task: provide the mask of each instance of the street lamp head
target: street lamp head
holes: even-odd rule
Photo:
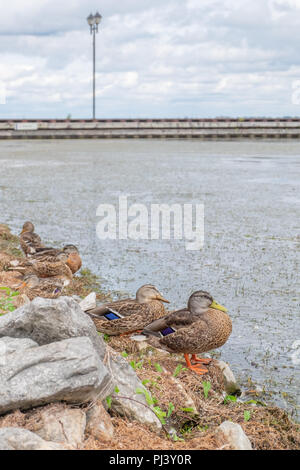
[[[100,24],[102,17],[99,13],[100,12],[96,12],[95,16],[94,17],[95,22],[98,26]]]
[[[87,17],[87,21],[90,26],[93,26],[91,25],[95,24],[95,19],[93,15],[91,14]]]

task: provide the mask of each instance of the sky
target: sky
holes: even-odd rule
[[[70,115],[74,118],[90,118],[92,113],[92,41],[86,17],[98,10],[103,17],[97,37],[97,118],[156,118],[271,116],[300,116],[300,0],[81,0],[0,0],[0,118],[65,118]]]

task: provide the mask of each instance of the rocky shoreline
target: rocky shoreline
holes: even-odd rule
[[[271,407],[255,400],[241,401],[239,388],[228,365],[214,359],[209,368],[209,373],[202,378],[185,368],[183,358],[179,355],[170,354],[141,343],[135,343],[127,337],[107,337],[97,332],[93,322],[83,311],[79,304],[89,293],[96,291],[99,300],[104,298],[96,278],[87,270],[83,270],[79,276],[75,276],[72,284],[60,298],[54,299],[35,298],[32,302],[1,290],[0,319],[0,450],[37,450],[114,449],[118,450],[141,449],[179,450],[188,449],[208,450],[219,449],[265,450],[270,449],[300,449],[299,425],[292,422],[285,411],[275,407]],[[6,226],[0,225],[0,252],[18,256],[18,238],[12,235]]]

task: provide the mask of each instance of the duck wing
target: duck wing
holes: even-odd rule
[[[209,333],[207,322],[204,320],[198,318],[187,325],[182,326],[173,333],[160,339],[159,342],[161,346],[171,352],[186,353],[195,353],[201,351],[202,352],[207,351],[206,344],[208,339]]]
[[[134,332],[138,330],[142,330],[154,317],[154,314],[149,305],[145,304],[137,304],[139,308],[138,312],[134,313],[123,318],[112,320],[97,318],[92,317],[95,325],[98,331],[110,335],[121,335],[119,334]]]
[[[100,317],[113,310],[119,313],[123,316],[128,316],[134,313],[141,311],[142,304],[139,304],[136,300],[130,299],[125,299],[118,301],[104,304],[97,307],[87,312]]]
[[[191,325],[195,320],[195,316],[191,314],[188,309],[183,309],[171,313],[157,320],[146,326],[143,332],[145,335],[152,334],[155,336],[160,336],[160,334],[154,334],[160,332],[168,328],[172,328],[176,331],[181,328]]]

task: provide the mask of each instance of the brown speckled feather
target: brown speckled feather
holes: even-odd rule
[[[26,256],[29,256],[35,254],[38,248],[43,248],[44,246],[42,243],[41,238],[36,233],[26,232],[20,235],[20,244],[23,251]]]
[[[11,271],[18,271],[25,275],[28,274],[36,274],[38,277],[43,278],[58,276],[65,280],[72,281],[73,275],[70,269],[63,261],[57,260],[54,258],[49,259],[46,257],[38,261],[35,259],[28,259],[21,262],[18,266],[14,268],[10,268]]]
[[[47,298],[54,299],[58,298],[62,293],[63,289],[63,281],[58,278],[53,278],[49,279],[40,279],[39,285],[36,287],[30,288],[26,286],[19,290],[21,293],[26,294],[29,299],[32,300],[37,297]]]
[[[103,309],[105,306],[105,311],[101,314],[107,313],[110,308],[120,313],[124,318],[113,320],[108,320],[104,318],[99,318],[92,317],[93,320],[98,331],[110,335],[118,335],[124,333],[132,332],[143,329],[147,325],[166,313],[163,305],[159,300],[154,300],[148,303],[141,304],[134,300],[127,299],[124,301],[113,302],[102,307]],[[88,313],[97,312],[97,308]]]

